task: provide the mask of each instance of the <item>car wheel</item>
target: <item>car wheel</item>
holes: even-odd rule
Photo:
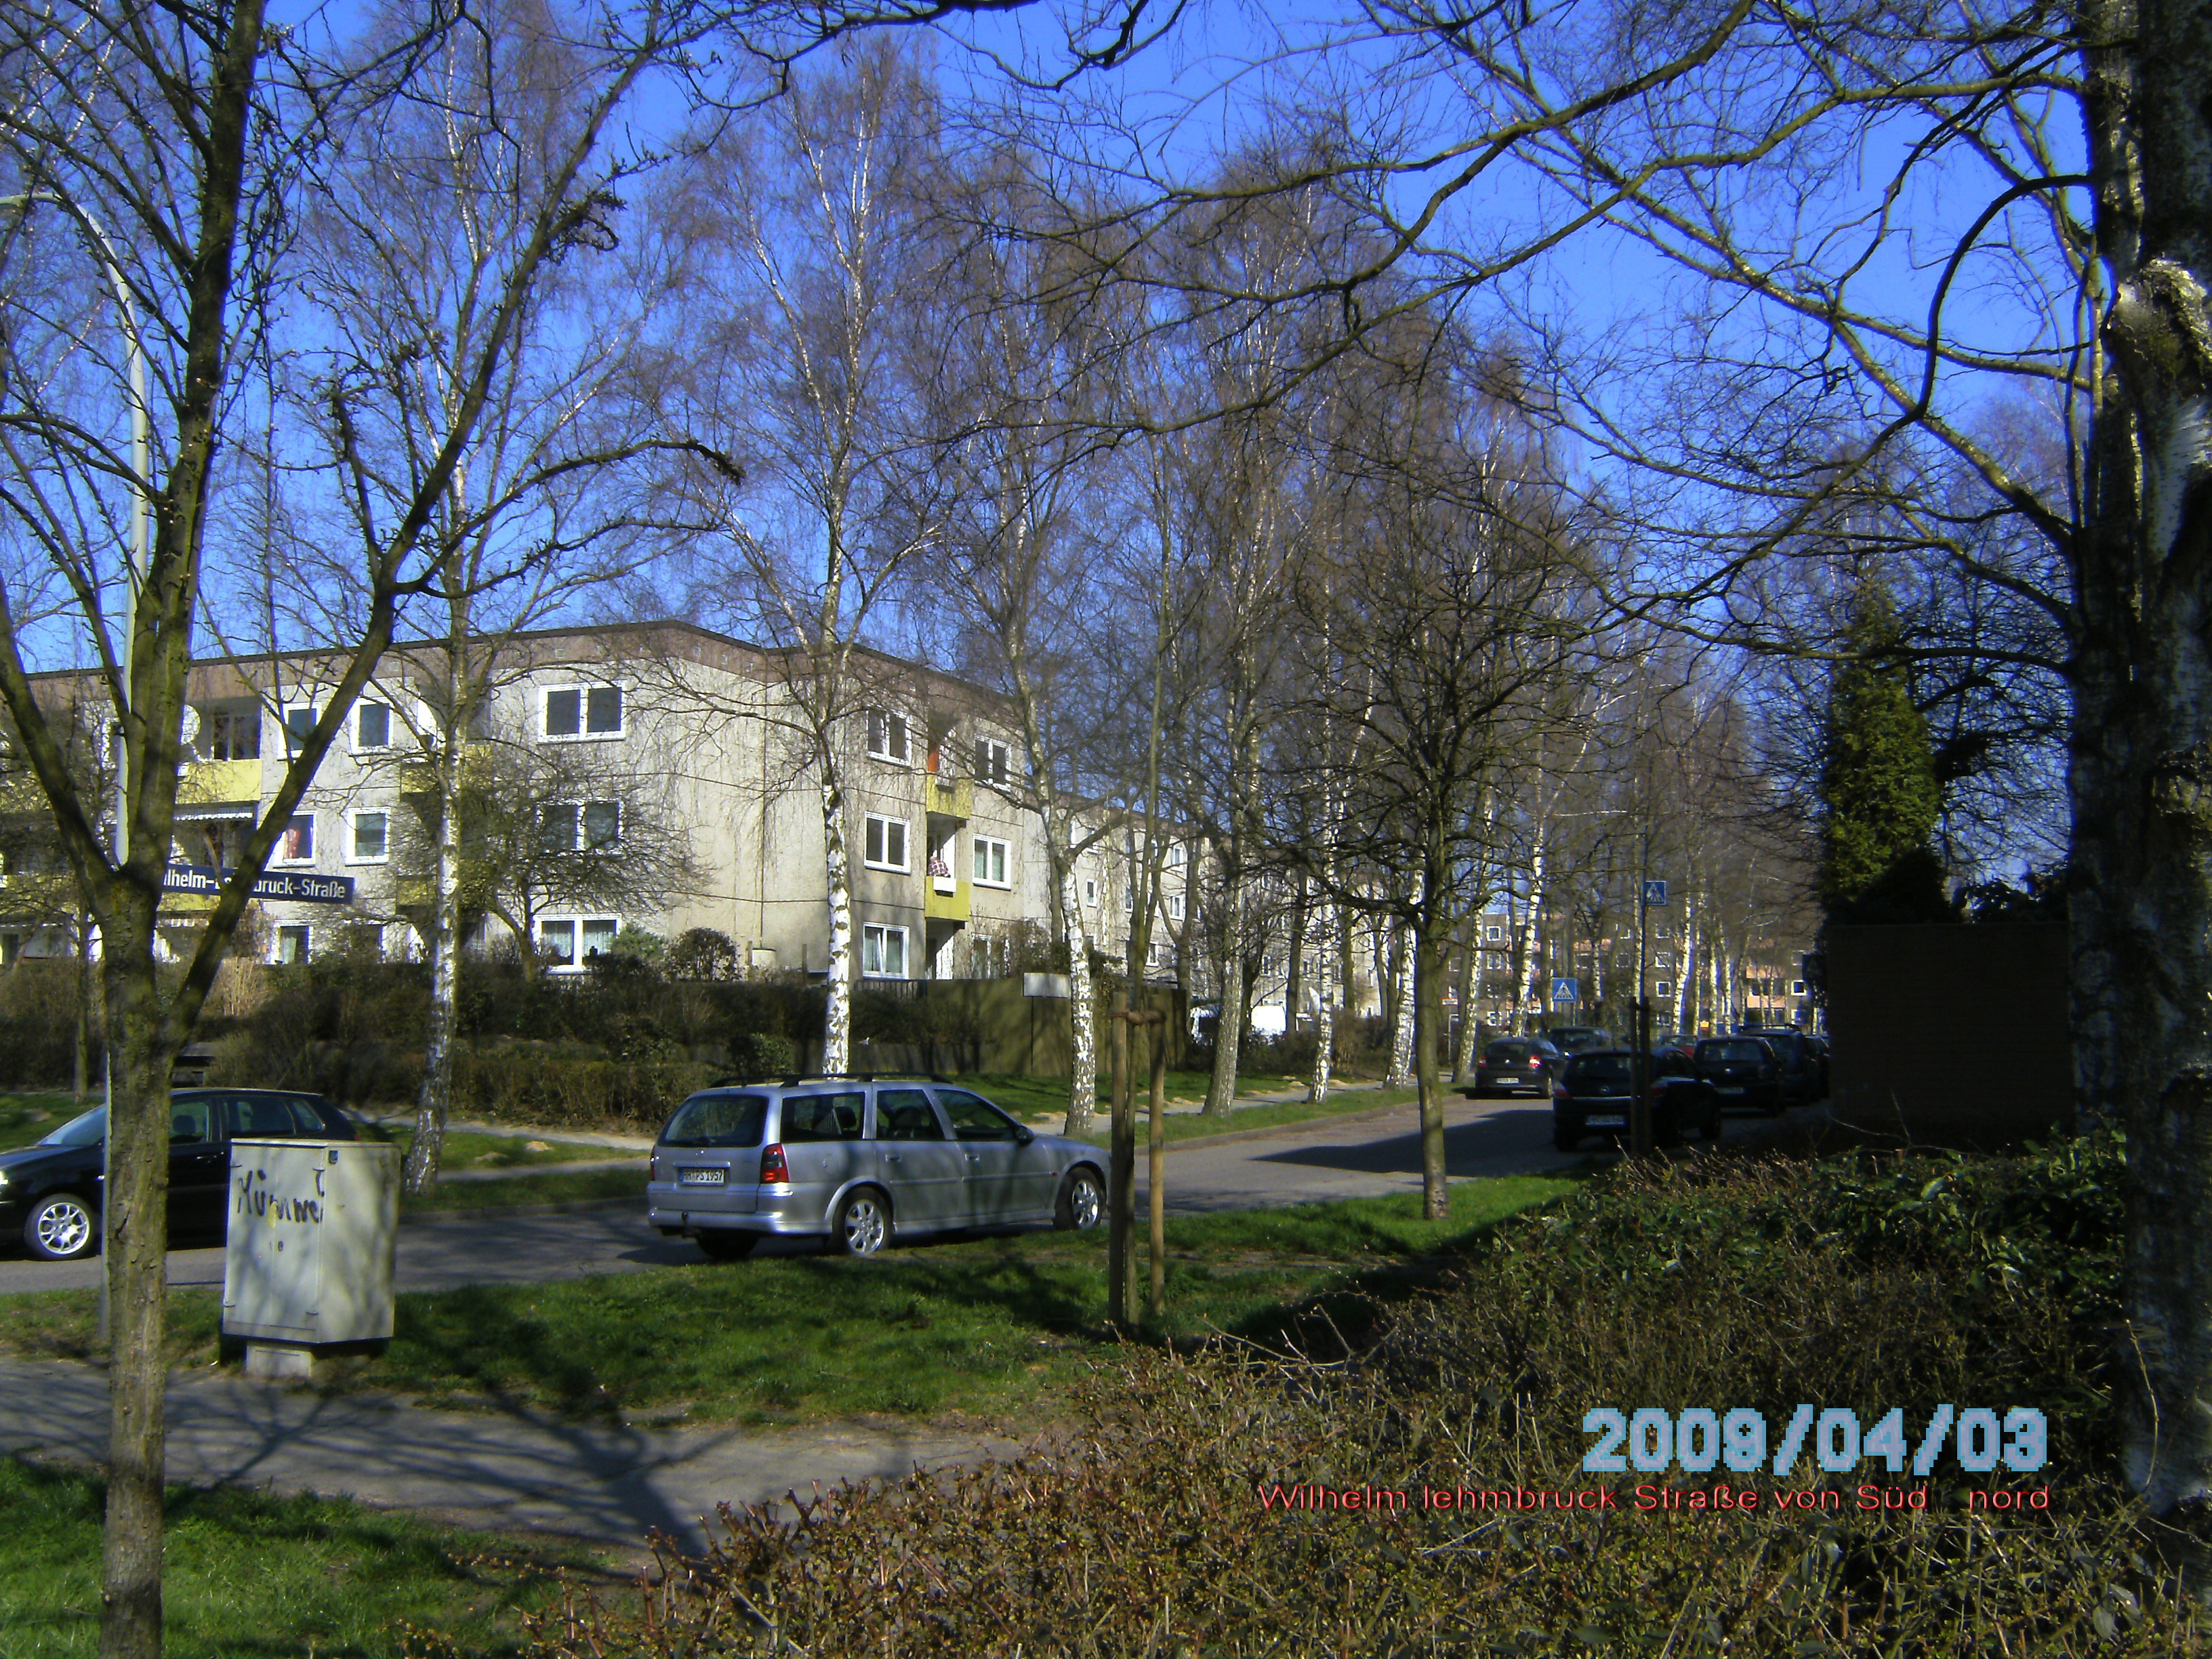
[[[1582,1128],[1578,1122],[1555,1115],[1553,1133],[1553,1144],[1556,1151],[1570,1152],[1576,1150],[1582,1138]]]
[[[1105,1216],[1105,1194],[1097,1173],[1086,1166],[1079,1166],[1069,1172],[1060,1190],[1054,1211],[1054,1226],[1060,1231],[1089,1231],[1099,1225]]]
[[[1717,1142],[1723,1138],[1723,1121],[1717,1101],[1710,1103],[1703,1129],[1704,1138],[1709,1142]]]
[[[712,1261],[735,1261],[749,1256],[757,1244],[760,1236],[757,1233],[731,1230],[716,1230],[697,1233],[696,1241],[702,1252]]]
[[[856,1257],[869,1257],[879,1253],[890,1239],[891,1226],[889,1202],[883,1194],[871,1188],[860,1188],[847,1194],[837,1207],[829,1242],[831,1253]]]
[[[85,1202],[72,1194],[52,1194],[37,1203],[27,1216],[22,1231],[25,1243],[33,1255],[48,1261],[70,1261],[92,1254],[96,1246],[98,1229],[95,1218]]]

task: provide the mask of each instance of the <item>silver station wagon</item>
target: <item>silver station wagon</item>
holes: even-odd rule
[[[1094,1228],[1104,1215],[1103,1153],[1090,1143],[1030,1131],[974,1091],[933,1079],[824,1077],[720,1085],[690,1096],[672,1115],[653,1149],[647,1192],[650,1222],[665,1235],[693,1237],[710,1258],[741,1258],[769,1235],[819,1237],[835,1252],[866,1257],[896,1239],[972,1228],[1050,1222],[1063,1229]]]

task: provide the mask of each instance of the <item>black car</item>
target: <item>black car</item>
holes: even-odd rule
[[[1784,1096],[1788,1103],[1808,1103],[1827,1097],[1826,1046],[1821,1040],[1800,1032],[1760,1029],[1755,1035],[1774,1050],[1781,1072]]]
[[[1542,1035],[1564,1054],[1571,1055],[1591,1050],[1616,1047],[1615,1042],[1611,1034],[1600,1028],[1573,1026],[1548,1028]]]
[[[1559,1048],[1544,1037],[1503,1037],[1488,1043],[1479,1058],[1474,1085],[1462,1091],[1473,1099],[1495,1093],[1528,1092],[1548,1096],[1557,1069],[1565,1058]]]
[[[1774,1050],[1763,1037],[1741,1035],[1700,1040],[1692,1057],[1696,1073],[1714,1088],[1723,1107],[1746,1107],[1777,1116],[1786,1104],[1780,1062]]]
[[[1567,1058],[1553,1090],[1553,1140],[1558,1151],[1572,1152],[1587,1133],[1627,1134],[1632,1103],[1634,1053],[1631,1049],[1614,1048],[1582,1052]],[[1710,1141],[1721,1138],[1722,1127],[1718,1097],[1677,1055],[1654,1056],[1651,1085],[1652,1126],[1655,1141],[1662,1146],[1678,1145],[1686,1132],[1694,1130]]]
[[[235,1139],[359,1139],[358,1127],[343,1111],[319,1095],[252,1089],[207,1089],[173,1091],[170,1098],[169,1224],[172,1237],[225,1233],[230,1141]],[[68,1260],[90,1254],[98,1247],[106,1111],[104,1105],[72,1119],[33,1146],[0,1154],[0,1237],[17,1230],[33,1255],[49,1260]]]

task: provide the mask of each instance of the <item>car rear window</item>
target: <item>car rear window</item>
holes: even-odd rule
[[[1594,1082],[1627,1082],[1631,1075],[1631,1063],[1628,1056],[1607,1054],[1579,1057],[1570,1063],[1566,1075],[1570,1081],[1587,1084]]]
[[[1494,1060],[1526,1059],[1532,1051],[1533,1046],[1528,1040],[1493,1042],[1486,1051],[1486,1058]]]
[[[662,1144],[673,1146],[718,1146],[750,1147],[760,1146],[768,1103],[767,1097],[757,1094],[703,1093],[687,1099],[672,1117],[661,1137]]]
[[[1759,1063],[1765,1058],[1764,1045],[1756,1042],[1728,1042],[1705,1044],[1698,1058],[1706,1061],[1727,1064]]]
[[[811,1096],[786,1096],[782,1106],[779,1139],[787,1144],[857,1139],[860,1136],[865,1096],[856,1091]]]

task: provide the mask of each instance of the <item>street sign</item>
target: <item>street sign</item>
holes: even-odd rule
[[[1663,879],[1646,879],[1642,883],[1643,895],[1643,902],[1645,906],[1663,905],[1668,902],[1667,882]]]
[[[251,888],[252,897],[346,905],[353,902],[355,885],[353,878],[317,875],[312,872],[284,872],[260,876]],[[173,863],[166,869],[161,886],[164,892],[214,895],[231,873],[228,869]]]
[[[1552,1000],[1555,1003],[1578,1003],[1578,981],[1571,977],[1558,977],[1552,980]]]

